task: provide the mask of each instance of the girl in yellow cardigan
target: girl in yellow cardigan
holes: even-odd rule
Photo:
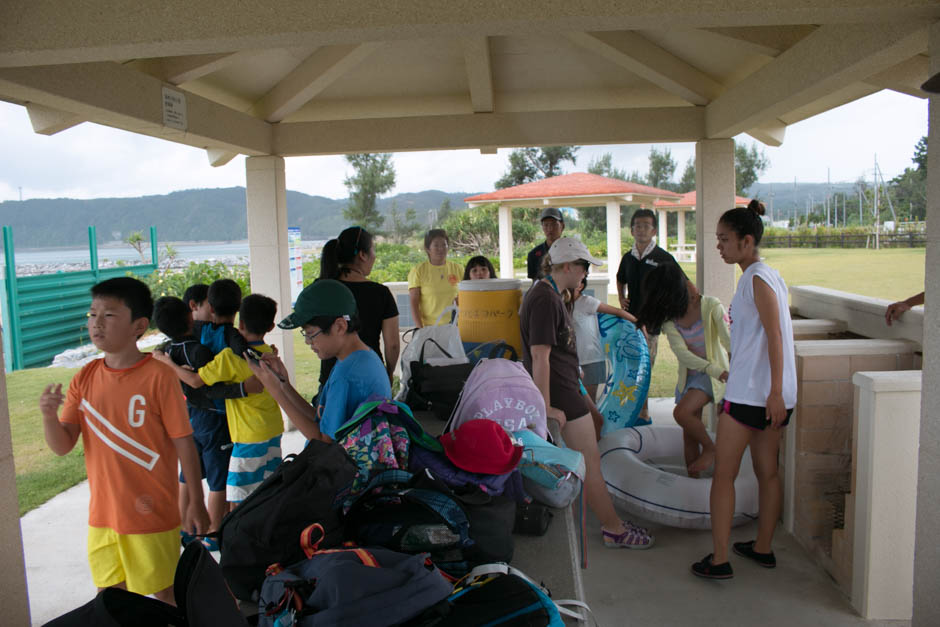
[[[723,400],[725,384],[728,378],[730,339],[728,319],[721,303],[717,298],[701,295],[677,264],[662,264],[647,275],[644,282],[646,293],[644,305],[640,313],[640,321],[650,329],[661,325],[679,362],[674,417],[683,430],[684,442],[684,455],[689,477],[695,477],[712,466],[715,459],[715,447],[702,420],[702,412],[706,404]]]

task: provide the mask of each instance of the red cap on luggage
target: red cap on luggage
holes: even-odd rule
[[[455,430],[441,436],[440,441],[449,460],[458,467],[469,472],[498,475],[508,473],[516,467],[523,453],[523,446],[515,441],[509,433],[498,423],[485,419],[476,419],[465,423]]]

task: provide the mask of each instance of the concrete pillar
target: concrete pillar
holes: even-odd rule
[[[735,286],[733,266],[724,263],[717,252],[714,235],[718,220],[723,213],[734,206],[735,177],[734,162],[734,142],[730,139],[713,139],[696,142],[696,241],[697,287],[703,293],[720,299],[726,308],[730,305]]]
[[[846,506],[854,500],[851,593],[852,606],[866,619],[907,620],[911,618],[915,525],[917,460],[909,453],[917,448],[920,417],[918,413],[923,386],[920,372],[912,371],[856,372],[852,378],[856,391],[853,439],[853,489]]]
[[[4,564],[0,578],[0,608],[3,608],[4,624],[13,625],[30,625],[30,618],[24,556],[18,509],[18,498],[16,484],[5,374],[0,372],[0,501],[4,504],[0,511],[0,563]],[[2,343],[0,343],[0,364],[4,364],[2,356]],[[42,429],[41,423],[37,423],[36,428]]]
[[[616,294],[616,274],[622,256],[621,237],[621,221],[620,206],[618,202],[609,200],[606,204],[606,215],[608,266],[608,294]]]
[[[500,205],[498,209],[498,234],[499,256],[499,274],[500,278],[514,278],[513,257],[512,212],[511,207]]]
[[[276,322],[291,312],[291,290],[288,252],[285,165],[283,157],[264,156],[246,158],[246,180],[247,226],[249,242],[251,286],[254,293],[259,293],[274,299],[278,304]],[[290,372],[294,372],[293,331],[287,331],[276,328],[266,336],[267,343],[277,346],[281,358]]]
[[[665,210],[657,210],[658,220],[657,234],[658,240],[658,244],[662,249],[667,249],[668,236],[667,219],[668,212]]]
[[[686,238],[686,226],[685,222],[686,218],[686,211],[679,211],[677,214],[677,238],[680,251],[684,247]]]
[[[929,99],[928,167],[927,184],[927,243],[925,277],[926,300],[923,339],[923,379],[919,446],[913,612],[912,625],[916,627],[940,624],[940,597],[937,593],[937,582],[940,578],[940,544],[936,541],[940,533],[940,388],[937,384],[940,380],[940,273],[935,271],[940,265],[940,95],[934,94]],[[934,23],[929,30],[930,75],[940,72],[940,23]]]

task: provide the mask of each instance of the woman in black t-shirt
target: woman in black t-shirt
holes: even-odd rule
[[[545,401],[547,417],[559,421],[566,446],[583,453],[586,471],[583,488],[588,505],[602,523],[602,536],[606,546],[639,549],[650,548],[655,541],[648,531],[620,518],[614,508],[601,473],[596,434],[588,403],[579,381],[579,363],[571,316],[560,295],[564,290],[575,289],[586,275],[590,264],[600,265],[581,241],[571,238],[561,238],[552,243],[547,256],[545,277],[535,282],[526,295],[520,311],[520,328],[523,346],[523,361]]]
[[[400,352],[399,314],[394,297],[385,285],[367,280],[376,259],[374,238],[368,231],[357,225],[343,230],[338,237],[327,242],[321,253],[321,279],[335,279],[341,281],[353,294],[357,304],[360,323],[359,335],[362,341],[382,358],[391,383]],[[321,388],[326,381],[336,361],[333,357],[322,361],[319,380]]]

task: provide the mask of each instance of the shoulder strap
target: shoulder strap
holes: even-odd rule
[[[329,549],[321,550],[318,548],[320,544],[325,537],[325,531],[320,523],[314,523],[303,530],[300,537],[300,545],[308,559],[310,559],[317,555],[345,552],[353,552],[359,559],[363,565],[377,568],[381,567],[378,561],[372,553],[365,549],[350,545],[340,549]],[[314,542],[315,534],[319,535]]]
[[[431,338],[427,338],[422,344],[421,350],[419,356],[419,362],[423,364],[424,363],[424,356],[425,348],[428,342],[432,343],[448,358],[454,357],[438,343],[435,339]]]

